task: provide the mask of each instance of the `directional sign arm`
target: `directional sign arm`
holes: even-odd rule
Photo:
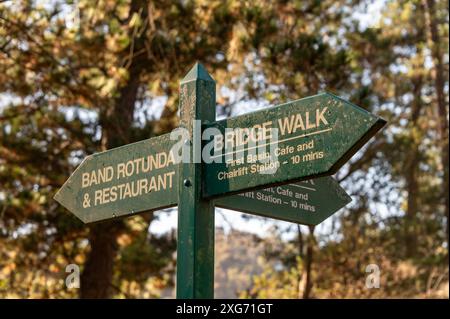
[[[216,143],[212,153],[213,163],[205,166],[206,183],[203,196],[214,198],[262,188],[272,185],[279,185],[296,182],[333,174],[371,138],[386,122],[382,119],[351,103],[328,93],[324,93],[255,112],[213,123],[208,127],[215,128],[219,133],[210,140],[223,141],[223,143]],[[252,132],[263,128],[277,131],[278,140],[267,137],[262,139],[255,132],[257,147],[248,145],[251,139],[245,136],[244,132]],[[260,155],[264,158],[264,152],[272,152],[271,148],[276,149],[278,156],[268,164],[258,159]],[[259,153],[249,157],[250,151]],[[268,168],[275,171],[268,173]]]
[[[153,210],[175,206],[177,202],[177,166],[171,153],[171,148],[175,141],[170,140],[170,134],[156,137],[91,155],[85,158],[53,198],[85,223],[91,223]]]
[[[237,195],[222,197],[215,200],[215,205],[219,207],[243,212],[255,215],[307,225],[317,225],[346,205],[351,201],[350,197],[339,185],[332,177],[323,177],[316,179],[302,182],[242,193]]]

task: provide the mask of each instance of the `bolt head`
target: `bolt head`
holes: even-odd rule
[[[193,184],[191,182],[189,179],[185,179],[183,182],[184,186],[189,187]]]

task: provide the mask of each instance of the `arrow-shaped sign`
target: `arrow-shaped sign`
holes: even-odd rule
[[[170,134],[156,137],[91,155],[86,157],[54,197],[58,202],[69,210],[85,223],[95,222],[106,219],[174,206],[178,202],[177,167],[171,149],[176,141],[170,140]]]
[[[307,225],[317,225],[346,205],[351,201],[350,197],[339,185],[332,177],[324,177],[313,180],[309,180],[293,184],[289,184],[260,190],[252,191],[226,197],[219,198],[215,202],[215,206],[261,216]]]
[[[324,93],[259,111],[211,123],[207,127],[212,133],[207,143],[210,147],[210,164],[204,165],[204,197],[224,196],[250,190],[300,181],[333,174],[371,138],[386,122],[382,119],[351,103],[329,93]]]

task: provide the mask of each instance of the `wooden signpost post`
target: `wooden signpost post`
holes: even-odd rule
[[[180,107],[181,127],[186,133],[182,141],[175,140],[168,134],[124,146],[89,156],[83,161],[53,198],[86,223],[95,222],[178,205],[177,284],[177,298],[213,298],[214,276],[214,207],[216,206],[307,225],[316,225],[347,204],[351,199],[333,178],[324,176],[333,174],[385,124],[383,120],[352,104],[329,93],[321,94],[230,119],[215,122],[215,82],[201,64],[197,63],[180,83]],[[188,151],[181,160],[178,147],[182,143]],[[205,139],[203,133],[213,128],[215,133]],[[265,147],[271,147],[271,152],[253,153]],[[254,146],[249,140],[256,137],[258,145]],[[208,151],[202,152],[207,145],[214,145]],[[201,156],[207,153],[207,162]]]

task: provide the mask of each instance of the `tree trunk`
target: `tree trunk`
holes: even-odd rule
[[[302,261],[304,260],[304,252],[303,254],[304,248],[304,244],[303,235],[299,224],[297,224],[297,228],[298,238],[297,236],[298,242],[298,254]],[[302,274],[299,272],[297,276],[297,297],[298,299],[302,298],[302,294],[303,290],[302,285]],[[297,269],[299,269],[299,265],[297,263]]]
[[[445,84],[443,59],[441,49],[441,41],[438,28],[437,21],[435,4],[435,0],[423,0],[423,5],[426,10],[426,19],[428,31],[428,40],[430,44],[434,67],[434,79],[437,101],[438,119],[441,142],[441,160],[444,172],[442,189],[443,193],[445,213],[447,220],[446,230],[447,234],[447,242],[448,244],[449,228],[449,156],[448,113],[447,108],[448,108],[445,97],[444,88]]]
[[[313,261],[314,245],[315,240],[314,238],[314,234],[315,226],[309,226],[308,245],[307,244],[306,255],[305,284],[303,292],[303,299],[309,299],[311,295],[312,287],[312,275],[311,273]]]
[[[97,224],[90,227],[90,244],[91,248],[81,277],[80,298],[111,298],[114,261],[118,251],[117,236],[124,228],[123,220],[117,220]],[[134,51],[127,48],[122,58],[131,61],[128,70],[128,79],[126,84],[119,90],[119,94],[112,104],[107,107],[100,113],[99,122],[102,128],[102,139],[101,141],[103,150],[109,149],[130,143],[130,129],[133,122],[136,101],[140,84],[140,77],[142,70],[142,64],[148,62],[134,56]],[[141,0],[134,0],[130,2],[129,19],[136,13],[140,13],[141,17],[145,19],[147,12],[144,10],[141,12],[141,8],[147,8]],[[143,45],[143,38],[133,38],[134,50],[139,50]]]
[[[123,228],[123,223],[121,220],[104,222],[90,227],[90,242],[91,250],[88,256],[81,278],[80,298],[107,298],[111,297],[111,289],[112,285],[114,261],[117,254],[118,248],[116,241],[117,236]],[[130,143],[130,137],[129,130],[132,124],[137,95],[140,82],[139,78],[140,74],[140,68],[135,64],[131,64],[129,71],[129,78],[128,82],[120,91],[119,97],[114,101],[114,105],[106,110],[101,116],[100,121],[103,130],[102,139],[102,148],[107,149]]]
[[[416,130],[418,130],[418,121],[422,105],[421,90],[422,92],[422,78],[419,74],[413,81],[413,91],[414,99],[411,107],[410,130],[412,134],[412,146],[409,153],[405,167],[406,171],[406,187],[408,195],[407,202],[407,208],[405,222],[405,239],[406,255],[410,257],[414,256],[417,250],[418,234],[417,227],[418,223],[417,219],[418,203],[419,194],[418,193],[418,186],[417,175],[419,164],[419,156],[420,134],[416,134]]]
[[[80,297],[84,299],[103,298],[108,298],[111,294],[111,283],[113,275],[113,268],[114,262],[117,252],[117,248],[116,237],[120,227],[117,222],[112,221],[108,221],[91,226],[89,239],[91,250],[88,256],[81,278],[80,293]]]

